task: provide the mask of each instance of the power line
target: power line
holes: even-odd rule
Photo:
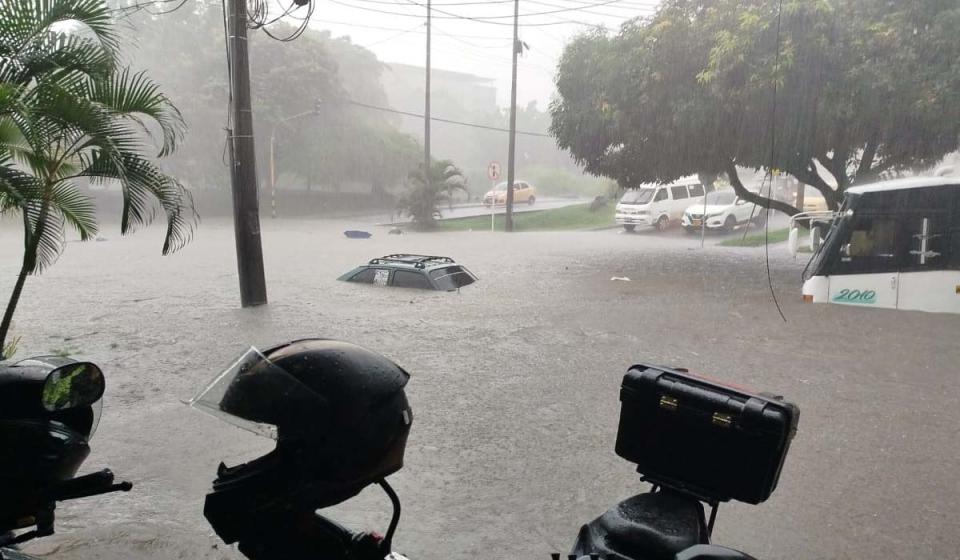
[[[587,9],[590,6],[583,6],[581,13],[604,17],[621,18],[627,18],[644,14],[635,14],[632,16],[621,14],[598,12]],[[525,0],[529,3],[536,4],[542,6],[557,8],[561,8],[561,5],[544,2],[537,0]],[[617,9],[626,10],[635,10],[639,8],[631,7],[622,7],[611,4],[606,7]]]
[[[512,3],[514,0],[488,0],[486,1],[452,2],[446,3],[435,3],[431,2],[431,6],[463,6],[478,5],[499,4]],[[402,3],[391,0],[354,0],[359,2],[386,5],[403,5]]]
[[[339,98],[336,100],[349,104],[370,109],[413,117],[423,119],[425,115],[417,113],[399,110],[387,107],[378,106],[364,103],[348,99]],[[430,120],[435,121],[481,129],[504,132],[509,132],[509,129],[443,118],[431,116]],[[531,136],[538,137],[553,138],[550,134],[518,130],[516,133]]]
[[[613,4],[622,0],[603,0],[603,1],[576,7],[559,8],[554,10],[538,12],[531,12],[518,14],[519,17],[524,17],[544,15],[574,11],[581,11],[586,8],[597,7]],[[461,15],[440,10],[434,10],[452,17],[458,18],[487,20],[502,19],[513,19],[514,15],[488,16],[479,16],[474,18]],[[420,6],[425,6],[413,0],[405,0],[409,3]]]
[[[484,61],[497,63],[499,64],[512,63],[512,60],[505,57],[500,57],[488,54],[480,55],[466,51],[461,49],[457,52],[461,55]],[[505,50],[505,46],[477,45],[461,39],[436,27],[434,23],[434,27],[441,35],[475,49],[489,50],[494,49]],[[550,78],[554,78],[554,70],[545,67],[528,60],[523,66],[530,67],[539,71]]]
[[[770,190],[767,197],[772,197],[773,169],[775,162],[776,140],[775,130],[776,126],[777,88],[777,82],[775,77],[772,81],[772,99],[770,123],[771,142],[770,149],[770,161],[768,169],[768,174],[770,178]],[[770,270],[769,247],[769,223],[770,209],[767,205],[764,236],[766,275],[772,299],[780,316],[785,323],[787,320],[780,305],[774,289]],[[779,73],[781,50],[781,19],[783,0],[779,0],[776,23],[776,50],[774,66],[774,76]]]
[[[405,31],[405,28],[379,26],[363,24],[358,23],[311,18],[311,22],[316,23],[324,23],[332,25],[342,25],[350,27],[387,31]],[[460,37],[476,39],[484,39],[510,41],[510,39],[505,37],[497,37],[486,35],[473,35],[459,34]],[[426,31],[410,31],[414,33],[424,34]]]
[[[391,41],[400,37],[406,35],[415,31],[423,26],[423,24],[419,24],[414,27],[406,30],[403,30],[395,34],[379,40],[363,45],[355,45],[357,46],[368,49],[373,46],[387,42]]]
[[[185,5],[188,0],[153,0],[145,2],[139,2],[129,5],[109,10],[115,14],[119,14],[119,17],[128,17],[142,10],[152,15],[164,15],[179,10]],[[172,4],[177,3],[171,10],[156,12],[149,9],[161,4]]]
[[[512,26],[513,23],[494,21],[507,16],[472,17],[457,14],[433,8],[432,12],[439,12],[443,16],[434,16],[432,17],[443,19],[456,19],[467,20],[482,23],[505,26]],[[328,0],[335,4],[362,10],[396,16],[420,18],[425,17],[418,14],[407,13],[385,10],[354,5],[338,0]],[[587,22],[572,20],[560,20],[562,21],[525,23],[521,24],[521,27],[535,27],[572,24],[599,27],[600,25]],[[543,15],[549,12],[535,13],[521,14],[527,16]],[[426,5],[408,0],[411,4],[425,8]]]

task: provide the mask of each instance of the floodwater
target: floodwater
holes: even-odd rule
[[[784,395],[802,408],[799,430],[775,495],[763,505],[725,504],[720,509],[714,540],[764,558],[949,558],[960,548],[956,520],[960,512],[960,386],[957,382],[959,316],[799,303],[801,263],[772,247],[770,265],[775,291],[789,320],[784,324],[773,307],[761,249],[699,248],[699,238],[618,231],[504,234],[474,232],[389,236],[380,228],[371,240],[348,240],[339,232],[368,225],[354,222],[267,221],[263,224],[270,306],[239,309],[232,230],[228,222],[203,222],[193,243],[176,256],[160,258],[162,229],[154,227],[122,239],[114,227],[104,227],[105,242],[70,243],[60,261],[42,276],[29,279],[14,325],[23,342],[19,356],[65,350],[102,365],[108,382],[103,418],[86,469],[108,466],[135,485],[133,492],[64,503],[59,509],[58,534],[25,548],[60,559],[220,559],[240,556],[217,540],[201,514],[204,495],[221,459],[230,464],[260,455],[271,444],[181,404],[247,347],[309,336],[335,337],[362,344],[391,357],[413,373],[407,392],[416,413],[403,470],[390,478],[405,505],[395,547],[415,559],[494,557],[534,559],[569,550],[580,525],[644,487],[631,465],[614,454],[620,377],[631,364],[644,361],[682,366],[736,383]],[[373,257],[398,251],[450,255],[482,278],[458,294],[360,286],[334,281],[342,272]],[[356,529],[385,530],[390,503],[373,488],[337,510],[334,516]],[[13,227],[0,229],[0,291],[5,299],[16,271],[21,241]]]

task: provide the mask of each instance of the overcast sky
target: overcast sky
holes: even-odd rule
[[[518,63],[518,106],[535,99],[542,110],[554,95],[553,74],[564,44],[593,25],[603,25],[616,30],[622,22],[633,17],[651,13],[658,0],[520,0],[520,39],[530,47]],[[500,106],[509,106],[511,67],[511,49],[513,0],[436,0],[433,4],[432,38],[433,68],[466,72],[495,79]],[[370,49],[383,61],[423,66],[425,62],[425,0],[315,0],[317,4],[311,26],[317,29],[328,29],[336,36],[347,35],[355,43]]]

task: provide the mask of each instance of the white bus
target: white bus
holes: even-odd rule
[[[837,213],[808,213],[795,215],[791,220],[790,251],[797,254],[797,222],[809,218],[830,226],[821,242],[816,228],[811,228],[811,248],[815,251],[804,271],[802,293],[805,302],[819,302],[935,312],[960,313],[960,179],[945,177],[903,179],[849,188]]]

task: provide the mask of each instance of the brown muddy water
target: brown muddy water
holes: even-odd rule
[[[380,228],[370,240],[347,240],[340,231],[368,226],[362,222],[267,221],[263,233],[270,305],[255,309],[239,309],[232,228],[228,222],[203,222],[193,243],[174,257],[160,257],[162,229],[152,228],[122,239],[114,227],[105,227],[100,242],[69,243],[60,261],[41,276],[30,278],[14,323],[22,342],[18,356],[65,351],[100,364],[108,377],[104,413],[86,470],[107,466],[136,485],[133,491],[61,505],[57,535],[30,545],[25,550],[58,559],[215,559],[240,557],[216,539],[201,513],[204,494],[221,459],[230,464],[257,456],[271,445],[181,404],[245,348],[313,335],[353,341],[386,354],[413,373],[407,392],[416,414],[403,470],[391,478],[405,506],[395,547],[414,559],[503,558],[544,559],[570,548],[579,526],[622,499],[645,488],[631,466],[613,453],[620,379],[629,365],[642,361],[678,365],[761,390],[781,393],[801,406],[800,429],[774,497],[761,506],[722,505],[714,540],[764,558],[955,558],[960,542],[956,519],[960,513],[960,317],[799,303],[801,263],[787,256],[782,246],[771,248],[771,275],[789,321],[782,323],[771,301],[761,249],[699,248],[699,239],[619,231],[504,234],[475,232],[389,236]],[[458,295],[337,283],[338,275],[373,257],[400,252],[450,255],[482,278]],[[334,516],[357,529],[386,529],[390,504],[374,489],[337,508]],[[17,268],[21,241],[15,227],[0,228],[0,295],[6,300]]]

